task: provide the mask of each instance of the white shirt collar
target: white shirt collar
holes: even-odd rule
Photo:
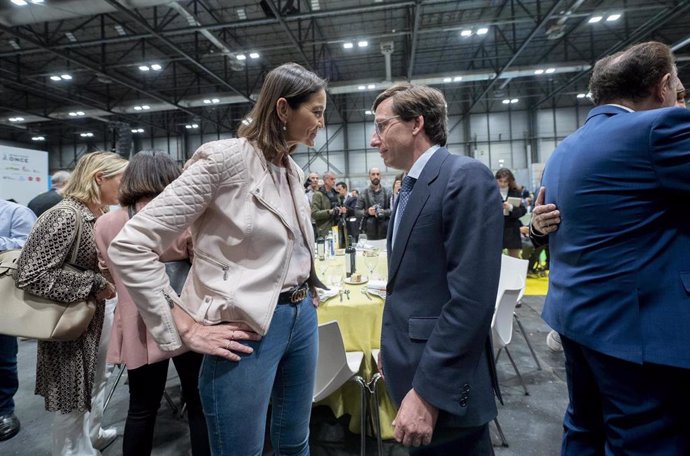
[[[422,172],[424,168],[433,155],[440,147],[439,145],[433,145],[428,149],[416,160],[411,168],[407,174],[409,176],[418,179]]]
[[[612,103],[606,105],[611,106],[612,106],[620,108],[625,110],[629,112],[635,112],[634,110],[626,106],[621,105]]]

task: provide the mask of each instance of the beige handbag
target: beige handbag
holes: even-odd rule
[[[11,250],[0,253],[0,334],[50,341],[67,341],[74,340],[86,332],[89,324],[95,313],[96,305],[95,301],[83,301],[71,303],[64,303],[33,295],[16,287],[14,276],[21,250]],[[70,263],[75,263],[81,235],[81,215],[77,214],[78,232]],[[62,268],[78,271],[79,269],[66,262]]]

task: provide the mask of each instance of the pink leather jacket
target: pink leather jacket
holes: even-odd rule
[[[263,336],[267,332],[287,270],[294,242],[285,211],[262,152],[245,138],[209,142],[196,151],[184,173],[128,222],[111,244],[107,254],[135,303],[148,329],[161,348],[166,351],[178,349],[182,344],[172,316],[171,305],[178,305],[197,321],[209,325],[225,322],[243,322]],[[171,289],[163,265],[157,258],[190,225],[196,256],[180,299]],[[314,241],[309,209],[302,185],[304,172],[288,157],[288,179],[297,213],[301,232],[313,256]],[[316,276],[312,260],[309,283],[314,286],[323,286]]]

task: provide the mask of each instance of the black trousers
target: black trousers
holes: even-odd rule
[[[165,388],[168,368],[168,359],[160,362],[139,367],[128,371],[130,397],[129,408],[125,426],[123,441],[123,456],[147,456],[151,454],[156,417]],[[174,364],[179,376],[182,389],[182,395],[186,403],[192,452],[192,456],[205,456],[210,455],[210,451],[207,428],[199,396],[198,385],[198,377],[203,355],[193,352],[188,352],[172,358]]]
[[[490,456],[494,454],[490,436],[488,423],[481,426],[473,428],[454,428],[436,429],[432,438],[432,443],[428,446],[417,448],[411,447],[409,451],[410,456]]]
[[[570,400],[564,419],[564,431],[561,456],[678,456],[690,454],[690,396],[687,391],[690,380],[690,369],[685,369],[654,364],[638,364],[612,357],[588,348],[561,335],[566,361],[566,373]]]

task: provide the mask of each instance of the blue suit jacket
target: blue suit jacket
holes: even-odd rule
[[[381,342],[385,383],[398,406],[412,387],[426,400],[441,410],[437,425],[476,427],[493,419],[496,414],[491,378],[492,356],[488,342],[499,277],[503,226],[502,203],[494,177],[484,165],[468,157],[452,155],[443,148],[438,149],[423,169],[401,218],[394,249],[391,249],[394,215],[388,233],[389,273]]]
[[[577,342],[599,352],[636,363],[648,362],[690,368],[690,351],[687,346],[690,324],[690,109],[670,108],[630,113],[616,106],[604,105],[592,110],[583,126],[560,144],[548,162],[543,177],[547,203],[555,203],[561,212],[562,224],[549,238],[551,253],[550,284],[543,317],[554,329]]]

